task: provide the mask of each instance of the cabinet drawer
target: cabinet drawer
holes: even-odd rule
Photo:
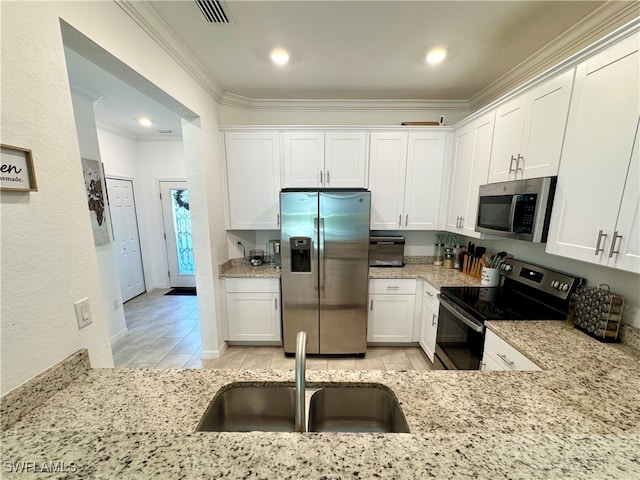
[[[423,296],[426,300],[431,302],[432,304],[436,305],[438,304],[438,300],[437,296],[439,293],[438,289],[437,289],[426,281],[421,281],[421,288]]]
[[[416,291],[416,279],[400,279],[396,280],[388,279],[371,279],[369,286],[369,294],[410,294],[415,295]]]
[[[537,371],[541,370],[538,366],[493,332],[487,329],[486,333],[484,349],[484,355],[492,358],[494,362],[501,366],[506,370],[521,371],[527,370],[532,371]]]
[[[278,293],[280,289],[279,279],[275,278],[225,278],[226,292],[253,293]]]

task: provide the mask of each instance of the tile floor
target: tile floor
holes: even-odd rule
[[[129,332],[112,345],[115,366],[130,368],[209,368],[232,369],[293,369],[295,360],[285,356],[281,347],[261,346],[229,346],[220,359],[200,360],[200,334],[196,296],[164,296],[168,289],[157,289],[132,299],[123,306]],[[433,368],[431,363],[419,347],[369,347],[365,358],[309,356],[306,363],[307,369],[338,370],[426,370]]]

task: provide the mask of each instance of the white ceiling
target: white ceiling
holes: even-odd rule
[[[155,1],[146,3],[157,24],[158,19],[176,35],[167,43],[183,42],[176,51],[187,49],[224,93],[255,99],[372,99],[469,100],[603,4],[599,1],[402,1],[398,0],[376,1],[260,1],[228,0],[223,5],[234,21],[231,25],[207,24],[193,0]],[[114,126],[139,138],[180,136],[180,116],[68,49],[67,60],[71,82],[75,88],[101,98],[95,107],[97,122]],[[424,60],[427,51],[434,46],[445,47],[450,54],[442,65],[428,66]],[[286,48],[291,53],[291,62],[286,67],[276,67],[269,60],[268,53],[275,47]],[[148,115],[155,122],[152,130],[137,125],[137,117]],[[173,134],[160,134],[157,130],[171,130]]]
[[[193,0],[151,1],[151,5],[222,87],[225,92],[255,99],[406,99],[467,100],[603,4],[598,1],[268,1],[229,0],[224,4],[235,25],[208,24]],[[445,47],[449,53],[447,60],[436,68],[425,63],[426,52],[434,46]],[[279,68],[271,64],[268,53],[276,47],[287,49],[292,57],[288,66]]]

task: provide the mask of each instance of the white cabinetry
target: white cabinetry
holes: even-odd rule
[[[279,229],[280,156],[279,151],[279,135],[277,131],[257,131],[253,132],[225,132],[226,163],[228,203],[229,210],[228,215],[229,229],[257,230],[263,229],[274,230]]]
[[[635,34],[592,57],[578,66],[567,129],[567,134],[559,172],[546,252],[584,261],[640,273],[640,247],[639,238],[640,220],[639,161],[637,132],[640,113],[639,35]]]
[[[279,279],[271,278],[227,278],[225,282],[229,340],[242,342],[246,341],[281,342],[280,297]]]
[[[291,131],[282,133],[283,163],[283,187],[306,188],[366,188],[367,170],[366,131],[313,131]]]
[[[468,236],[478,238],[482,235],[475,231],[477,213],[479,185],[486,185],[490,158],[493,134],[495,110],[484,115],[456,130],[454,138],[454,154],[451,175],[451,183],[446,230],[456,233],[461,233]]]
[[[423,296],[422,294],[422,306],[419,342],[429,359],[433,362],[434,360],[439,308],[439,302],[437,296],[438,290],[423,280],[422,285]]]
[[[369,285],[369,307],[367,341],[371,343],[408,343],[413,341],[413,335],[415,312],[416,279],[391,280],[383,279],[371,279]]]
[[[543,83],[497,107],[496,112],[495,127],[489,172],[488,183],[518,179],[557,175],[564,137],[574,73],[572,69]]]
[[[540,371],[541,369],[534,363],[502,339],[492,331],[488,329],[486,330],[483,359],[481,366],[481,370],[499,370],[522,371]]]
[[[392,132],[371,132],[369,184],[372,196],[371,228],[375,230],[438,230],[447,139],[450,134],[443,132],[418,132],[394,131]]]

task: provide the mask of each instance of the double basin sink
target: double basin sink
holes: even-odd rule
[[[305,388],[305,432],[363,432],[386,433],[409,433],[409,429],[399,403],[393,391],[381,384],[344,384],[336,383],[314,388]],[[239,382],[226,386],[214,397],[197,427],[197,431],[239,432],[262,431],[295,432],[295,387],[287,383],[275,383],[263,385]]]

